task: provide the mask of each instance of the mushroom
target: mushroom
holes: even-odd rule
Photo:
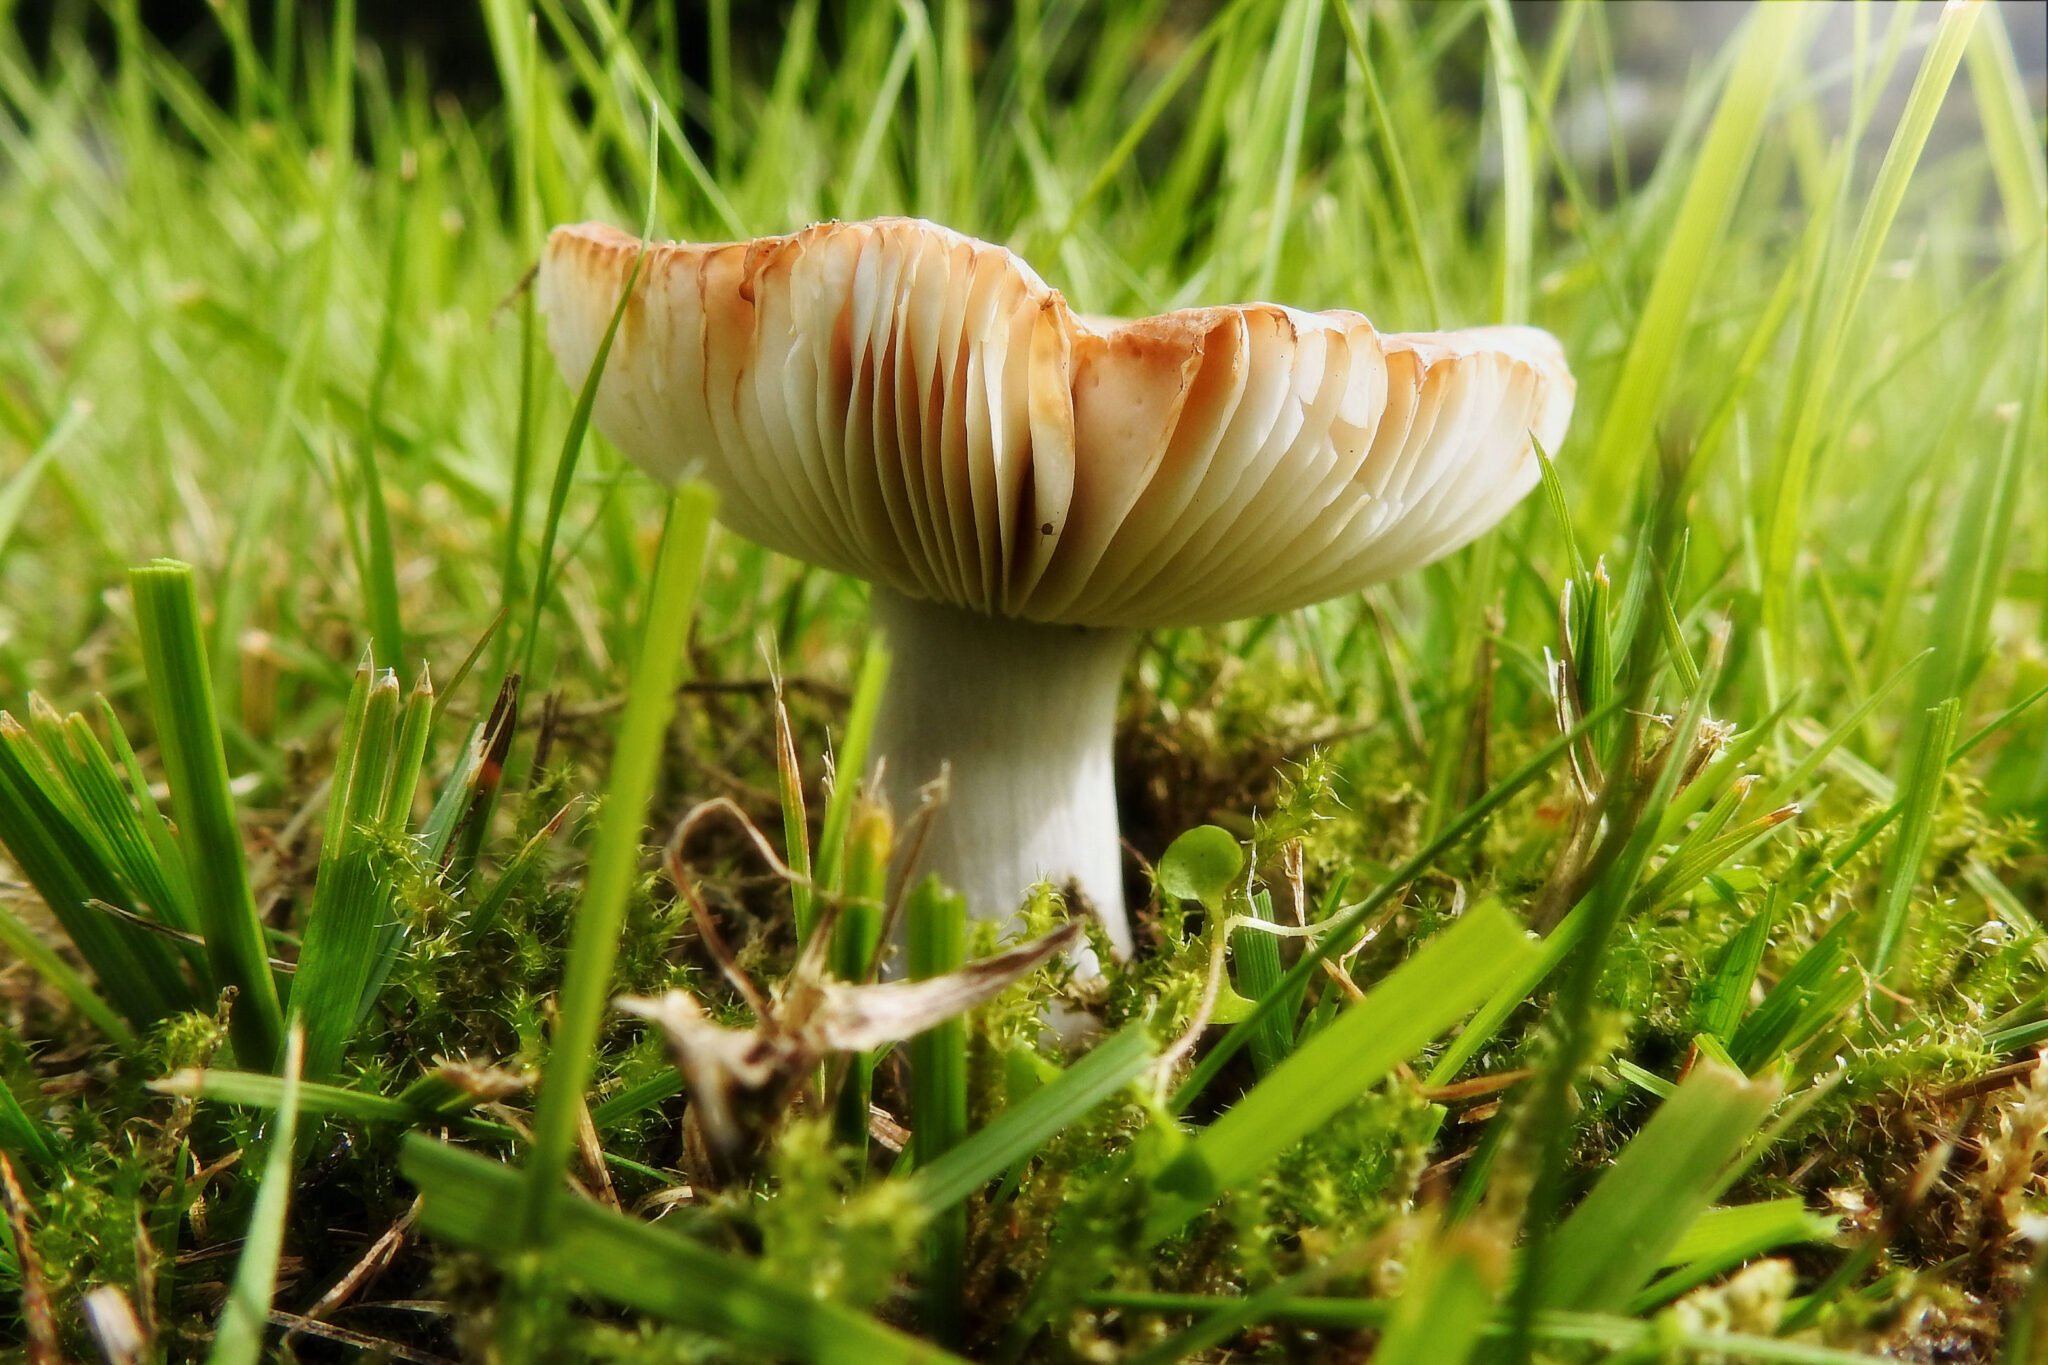
[[[1535,442],[1555,451],[1569,421],[1575,386],[1554,338],[1528,327],[1385,335],[1354,311],[1311,313],[1271,304],[1188,309],[1127,322],[1079,315],[1012,252],[918,219],[826,224],[749,242],[650,246],[595,397],[595,425],[657,480],[703,476],[721,491],[721,518],[737,533],[784,553],[870,582],[872,619],[895,660],[872,748],[883,794],[901,810],[946,765],[951,785],[920,863],[966,894],[977,916],[1006,918],[1041,879],[1079,889],[1120,953],[1129,951],[1111,757],[1117,694],[1138,631],[1276,613],[1349,592],[1443,557],[1490,528],[1539,481]],[[600,224],[554,229],[537,280],[551,347],[568,382],[583,383],[641,243]]]

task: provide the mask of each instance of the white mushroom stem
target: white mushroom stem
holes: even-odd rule
[[[876,584],[872,597],[872,620],[890,645],[892,665],[870,752],[885,795],[900,819],[916,808],[919,788],[949,769],[948,794],[927,835],[913,878],[932,872],[965,897],[975,918],[1008,920],[1037,882],[1077,883],[1122,956],[1132,947],[1124,901],[1113,767],[1113,735],[1120,683],[1135,643],[1135,631],[1038,624],[907,597]]]

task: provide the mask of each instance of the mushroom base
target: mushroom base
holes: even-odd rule
[[[1124,903],[1113,767],[1113,735],[1120,684],[1135,645],[1136,632],[1041,624],[995,617],[905,596],[877,585],[871,599],[872,620],[888,642],[894,659],[871,747],[871,770],[900,822],[917,808],[920,788],[947,769],[947,796],[933,820],[912,877],[933,873],[965,896],[972,916],[1007,920],[1036,883],[1078,884],[1121,957],[1131,949],[1131,931]]]

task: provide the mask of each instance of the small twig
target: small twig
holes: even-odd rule
[[[912,881],[911,872],[919,862],[933,822],[948,796],[950,788],[950,763],[942,763],[938,776],[918,789],[919,806],[903,825],[909,837],[898,848],[892,860],[899,872],[893,879],[897,885],[888,902],[879,935],[863,979],[874,980],[901,921]]]
[[[739,965],[682,859],[682,848],[689,834],[702,822],[718,814],[730,815],[775,874],[790,882],[816,886],[787,866],[744,811],[728,797],[717,797],[693,807],[676,826],[663,850],[664,867],[689,906],[700,936],[727,978],[759,1020],[768,1019],[772,1007]]]
[[[1423,1098],[1435,1103],[1449,1103],[1495,1093],[1517,1084],[1535,1074],[1534,1069],[1523,1068],[1481,1076],[1441,1086],[1417,1086],[1416,1091]]]
[[[15,1244],[23,1317],[28,1335],[28,1365],[63,1365],[61,1342],[39,1260],[32,1243],[28,1220],[28,1202],[11,1160],[0,1151],[0,1196]]]
[[[268,1315],[269,1322],[289,1330],[351,1346],[371,1354],[413,1365],[459,1365],[456,1361],[376,1336],[316,1320],[310,1317],[273,1308]]]
[[[621,1206],[607,1168],[605,1151],[587,1106],[578,1098],[578,1142],[579,1152],[590,1174],[597,1201],[616,1212],[621,1211]]]
[[[309,1329],[303,1324],[323,1322],[327,1316],[344,1305],[390,1263],[404,1245],[408,1233],[422,1211],[425,1196],[417,1196],[405,1213],[379,1236],[349,1270],[308,1309],[301,1321],[290,1328],[280,1343],[280,1349],[288,1355],[294,1337]]]
[[[2007,1087],[2037,1070],[2040,1065],[2039,1058],[2031,1057],[2023,1061],[2001,1066],[1972,1079],[1938,1091],[1933,1097],[1937,1103],[1947,1103],[1988,1094]]]
[[[202,935],[181,930],[127,909],[96,898],[90,898],[84,902],[87,907],[107,914],[133,926],[181,943],[203,947],[205,942]],[[273,971],[288,974],[296,973],[296,964],[271,957],[265,960]]]

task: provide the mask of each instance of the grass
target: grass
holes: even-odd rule
[[[1836,1362],[1947,1348],[2019,1362],[2042,1332],[2048,1029],[2048,263],[2042,106],[1993,7],[1760,8],[1691,65],[1646,129],[1592,140],[1650,6],[1027,1],[1006,26],[964,0],[788,6],[777,25],[718,0],[697,20],[605,0],[479,0],[498,89],[452,99],[405,53],[357,41],[350,5],[321,19],[224,0],[209,41],[166,52],[123,0],[65,6],[33,51],[0,6],[0,944],[0,1144],[16,1177],[1,1247],[1,1348],[38,1360],[474,1359],[1237,1359],[1371,1350],[1388,1363],[1684,1358]],[[871,972],[892,827],[855,782],[889,662],[864,636],[864,591],[718,531],[701,489],[668,498],[585,428],[589,403],[555,379],[524,278],[548,224],[591,217],[697,239],[781,232],[821,216],[928,215],[1018,249],[1084,311],[1127,314],[1255,296],[1364,311],[1389,330],[1528,320],[1563,340],[1581,390],[1545,488],[1480,543],[1410,578],[1278,618],[1148,636],[1126,693],[1118,741],[1125,833],[1159,878],[1140,914],[1141,956],[1096,990],[1103,1040],[1067,1050],[1040,1037],[1056,966],[896,1050],[811,1061],[740,1095],[738,1147],[714,1148],[656,1031],[606,1008],[615,995],[690,991],[712,1027],[758,1023],[741,981],[786,982],[804,942],[843,979]],[[941,887],[910,896],[914,975],[940,974],[994,946]],[[723,796],[746,818],[697,825],[676,864],[726,944],[713,945],[652,854],[686,811]]]

